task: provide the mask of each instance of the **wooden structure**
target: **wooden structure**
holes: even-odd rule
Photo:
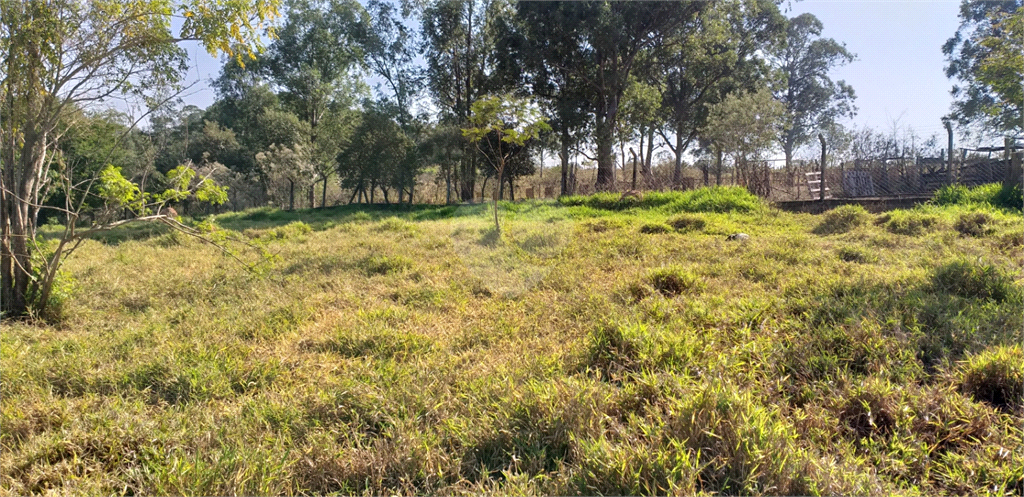
[[[821,194],[821,171],[816,171],[805,173],[807,185],[812,199],[819,199]],[[830,189],[827,185],[825,188],[825,198],[831,198],[831,193]]]

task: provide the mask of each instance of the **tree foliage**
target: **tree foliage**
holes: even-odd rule
[[[854,61],[856,56],[847,50],[844,45],[832,39],[820,38],[823,25],[814,15],[807,13],[788,20],[785,43],[776,58],[781,79],[774,95],[785,107],[785,118],[778,134],[780,144],[785,154],[788,168],[791,162],[794,150],[810,140],[816,131],[834,125],[839,118],[853,115],[856,110],[852,103],[855,98],[854,89],[843,81],[832,81],[829,74],[833,69]]]
[[[41,204],[41,197],[54,177],[50,174],[55,154],[50,153],[67,129],[58,126],[68,113],[116,96],[131,97],[154,96],[154,90],[176,87],[188,57],[176,42],[191,40],[199,41],[212,53],[224,52],[240,60],[258,50],[267,22],[277,15],[278,0],[187,0],[174,3],[162,0],[141,0],[130,2],[103,0],[81,2],[66,0],[0,1],[0,53],[4,54],[0,84],[0,143],[0,304],[5,315],[23,315],[29,310],[29,283],[40,279],[32,268],[32,250],[35,219],[34,212]],[[171,30],[171,20],[175,15],[185,19],[178,33]]]
[[[962,126],[978,124],[992,131],[1019,135],[1024,127],[1024,5],[1020,0],[1004,1],[966,0],[961,3],[960,14],[961,24],[956,33],[942,46],[947,59],[946,76],[956,82],[951,92],[955,99],[952,114]]]

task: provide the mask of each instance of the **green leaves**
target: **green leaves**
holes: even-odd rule
[[[473,142],[478,142],[492,132],[499,133],[501,142],[522,146],[530,139],[535,138],[542,132],[551,130],[540,110],[528,101],[511,95],[485,96],[473,103],[471,108],[472,113],[469,119],[470,127],[462,129],[462,134]]]
[[[102,170],[98,178],[97,191],[108,206],[117,207],[126,207],[137,211],[141,209],[144,196],[136,185],[125,179],[121,173],[121,168],[109,165]]]

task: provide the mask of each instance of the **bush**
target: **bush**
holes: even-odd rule
[[[939,267],[935,272],[932,279],[936,289],[969,298],[992,299],[998,302],[1003,302],[1013,294],[1014,289],[1011,277],[1003,273],[995,266],[978,264],[965,260],[960,260]]]
[[[669,267],[654,270],[650,273],[648,278],[652,286],[661,293],[666,296],[670,297],[679,295],[687,291],[703,289],[704,284],[699,277],[684,269],[676,267]]]
[[[706,225],[706,221],[701,217],[693,215],[680,215],[668,220],[668,225],[678,231],[686,232],[689,231],[700,231],[704,229]]]
[[[1024,404],[1024,355],[1019,345],[991,348],[969,359],[961,368],[962,379],[961,391],[972,396],[975,400],[987,402],[997,407],[1014,409]]]
[[[993,228],[986,228],[986,224],[992,223],[992,217],[984,212],[974,212],[976,213],[962,214],[956,222],[954,227],[961,235],[976,237],[981,237],[992,232]]]
[[[821,235],[845,233],[853,229],[865,224],[871,215],[860,205],[844,205],[830,210],[823,215],[821,223],[813,229],[813,233]]]

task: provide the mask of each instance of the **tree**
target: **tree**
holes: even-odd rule
[[[50,180],[54,145],[65,129],[58,128],[62,118],[75,107],[84,108],[113,96],[142,96],[151,90],[174,86],[185,68],[187,54],[176,43],[186,40],[200,41],[211,54],[223,52],[241,59],[260,47],[261,34],[269,21],[277,15],[278,0],[184,0],[175,4],[164,0],[113,1],[29,0],[3,0],[0,4],[0,53],[4,54],[0,83],[0,165],[0,310],[7,316],[23,316],[29,311],[30,286],[51,277],[57,270],[52,267],[40,277],[32,265],[34,219],[30,210],[41,204],[40,195]],[[176,16],[185,19],[177,33],[171,31],[171,18]]]
[[[351,106],[359,85],[351,73],[363,59],[363,50],[360,41],[364,35],[367,20],[365,12],[355,0],[290,0],[286,23],[280,30],[266,57],[260,61],[260,69],[281,90],[280,95],[283,104],[290,109],[304,122],[308,124],[310,152],[318,182],[323,182],[321,207],[326,201],[326,191],[329,177],[335,169],[334,164],[319,159],[334,156],[335,152],[328,143],[325,150],[321,138],[321,123],[332,109],[336,111]],[[309,187],[309,202],[314,203],[313,183]]]
[[[488,149],[484,153],[493,158],[492,166],[498,179],[495,183],[493,202],[495,230],[500,232],[497,203],[502,181],[505,176],[505,169],[517,147],[523,147],[527,141],[538,137],[540,133],[551,129],[537,107],[524,99],[508,95],[483,97],[473,104],[469,123],[470,127],[462,129],[463,134],[480,148],[481,141]],[[486,139],[493,134],[493,139]]]
[[[765,62],[757,53],[772,50],[781,40],[786,23],[776,4],[765,0],[714,3],[698,18],[693,26],[670,40],[668,53],[658,60],[663,82],[662,103],[668,112],[668,127],[672,137],[662,132],[661,136],[675,155],[673,182],[677,185],[682,181],[682,157],[698,133],[707,124],[709,107],[721,101],[728,95],[737,91],[753,91],[766,76]]]
[[[546,62],[565,71],[586,88],[594,118],[598,168],[597,186],[600,190],[614,187],[615,167],[613,148],[620,103],[629,83],[629,77],[644,52],[664,45],[665,40],[681,31],[708,6],[709,2],[559,2],[548,5],[524,1],[519,10],[526,17],[525,23],[531,31],[530,37],[543,51]],[[568,26],[552,21],[559,18],[566,19]],[[553,16],[551,10],[562,11]]]
[[[270,192],[276,192],[276,184],[283,181],[288,183],[288,210],[295,210],[295,192],[296,188],[300,189],[312,184],[316,175],[316,171],[312,158],[311,148],[308,143],[297,143],[289,147],[275,144],[270,146],[269,150],[257,154],[256,161]],[[284,202],[278,201],[279,206]]]
[[[786,30],[786,40],[784,46],[776,58],[781,77],[775,96],[786,108],[785,118],[779,132],[779,140],[785,155],[787,171],[790,167],[794,150],[812,138],[817,130],[831,126],[841,117],[854,115],[856,110],[852,103],[855,98],[854,90],[842,80],[834,82],[827,75],[832,69],[855,60],[855,55],[846,50],[845,46],[832,39],[819,38],[823,25],[816,17],[808,13],[789,20]]]
[[[424,9],[421,21],[427,67],[426,72],[429,86],[434,102],[440,110],[440,122],[460,128],[468,125],[472,105],[485,89],[485,79],[489,69],[487,56],[493,46],[493,39],[488,35],[487,26],[494,13],[490,8],[493,0],[435,0]],[[472,201],[477,170],[477,157],[468,141],[462,140],[462,161],[458,171],[461,201]]]
[[[963,127],[975,122],[993,131],[1019,135],[1024,127],[1024,4],[1021,0],[999,1],[963,0],[960,11],[961,24],[954,36],[944,44],[943,49],[947,62],[946,75],[957,82],[951,92],[955,99],[952,114]]]
[[[770,149],[775,140],[778,123],[785,118],[785,107],[773,97],[769,90],[762,89],[756,92],[732,94],[710,108],[708,122],[703,134],[720,146],[724,151],[732,154],[737,173],[741,173],[752,157],[756,158]]]
[[[374,191],[380,187],[386,202],[390,203],[389,190],[394,187],[401,188],[406,186],[407,178],[415,176],[414,171],[411,173],[403,169],[415,167],[415,163],[406,159],[412,152],[414,144],[397,123],[384,113],[373,109],[363,112],[361,119],[337,157],[337,171],[343,188],[352,189],[351,203],[355,199],[372,201]]]

